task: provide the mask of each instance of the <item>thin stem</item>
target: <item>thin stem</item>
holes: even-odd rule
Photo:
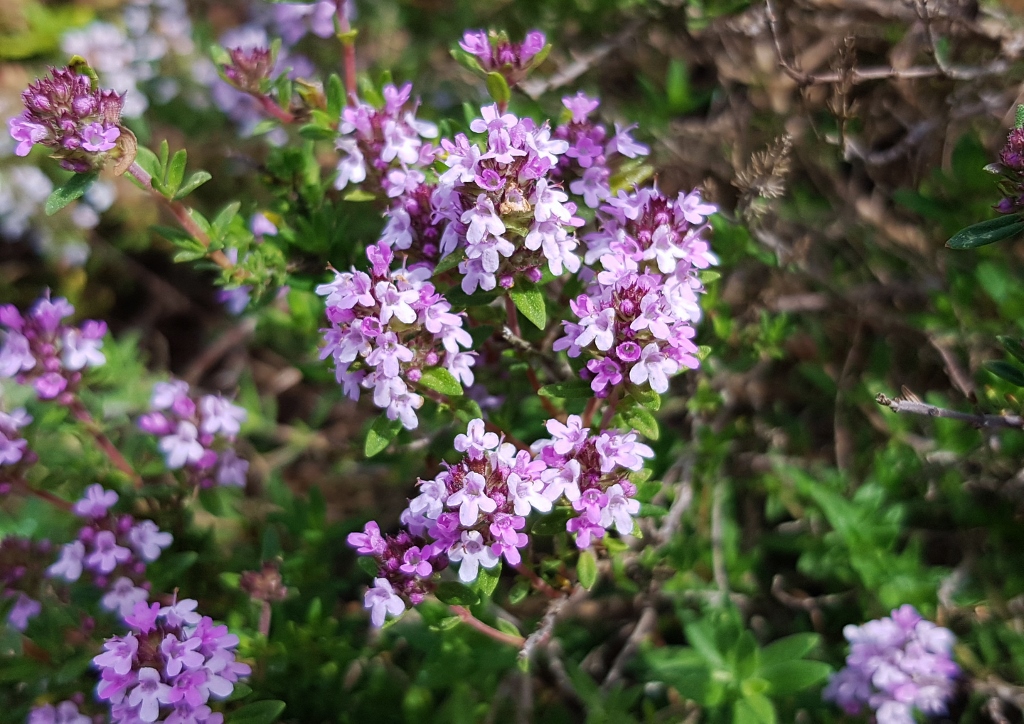
[[[267,601],[261,601],[261,608],[258,626],[258,630],[261,635],[266,638],[269,637],[272,609],[271,604]]]
[[[504,436],[505,440],[521,450],[529,450],[529,447],[515,436],[500,426],[490,420],[484,420],[485,430]],[[445,404],[451,407],[455,406],[447,396],[433,390],[426,388],[421,385],[417,385],[416,388],[419,393],[431,399],[439,404]]]
[[[588,401],[582,416],[582,423],[584,427],[590,427],[600,402],[600,398],[594,397]]]
[[[550,416],[561,421],[565,420],[565,413],[554,406],[550,399],[540,394],[541,385],[533,367],[527,366],[527,377],[534,391],[538,396],[543,407]],[[518,321],[518,315],[514,302],[510,296],[505,295],[505,305],[507,320],[507,328],[513,337],[517,339],[522,339],[521,328]]]
[[[719,590],[719,606],[723,605],[729,596],[729,584],[725,561],[724,548],[724,518],[725,484],[721,479],[714,483],[711,520],[712,563],[714,579]]]
[[[535,572],[522,563],[513,567],[521,575],[528,579],[533,587],[539,592],[552,599],[561,599],[563,596]]]
[[[268,96],[263,94],[252,95],[259,101],[264,111],[278,120],[285,124],[289,124],[295,121],[295,115],[282,108],[278,103]]]
[[[890,409],[894,412],[953,419],[968,423],[978,428],[992,429],[1001,428],[1010,428],[1019,429],[1024,428],[1024,417],[1016,415],[974,414],[941,408],[915,400],[897,399],[892,399],[880,392],[876,397],[877,403]]]
[[[141,487],[143,483],[142,477],[139,475],[105,434],[89,412],[80,401],[76,399],[71,403],[70,408],[75,418],[86,426],[97,445],[108,458],[113,465],[127,475],[136,487]]]
[[[621,383],[615,386],[608,397],[603,415],[601,419],[600,426],[602,430],[607,428],[617,408],[618,403],[621,397],[622,387]]]
[[[71,511],[73,507],[71,503],[59,497],[48,491],[35,488],[30,486],[24,480],[14,481],[12,488],[16,491],[44,500],[62,510]]]
[[[506,633],[492,627],[476,618],[468,609],[462,606],[454,605],[449,607],[463,622],[475,630],[500,643],[504,643],[519,648],[527,641],[523,637]]]
[[[353,32],[348,19],[347,7],[347,0],[336,0],[337,13],[339,33],[338,37],[343,47],[344,80],[348,104],[353,107],[358,104],[356,66],[356,58]]]
[[[170,201],[152,186],[152,177],[137,162],[133,162],[127,172],[156,198],[162,202],[165,206],[175,217],[180,225],[208,249],[210,241],[202,229],[191,217],[187,208],[178,201]],[[234,265],[223,252],[218,250],[209,253],[209,258],[224,270],[232,270]]]

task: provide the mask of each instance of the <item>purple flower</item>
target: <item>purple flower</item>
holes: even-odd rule
[[[417,546],[413,546],[404,553],[399,570],[410,575],[416,575],[422,577],[427,577],[433,573],[433,567],[424,552]]]
[[[497,448],[499,441],[497,434],[492,432],[486,432],[485,423],[480,419],[474,419],[468,423],[466,433],[457,435],[454,441],[454,448],[460,452],[464,452],[469,458],[481,458],[485,452]]]
[[[132,580],[126,577],[120,577],[114,583],[108,592],[101,600],[101,604],[104,609],[110,611],[117,611],[122,618],[130,615],[138,603],[143,603],[148,599],[149,593],[146,589],[136,586]]]
[[[356,548],[358,553],[375,555],[383,552],[385,543],[380,534],[380,530],[378,524],[374,521],[370,521],[365,524],[363,533],[353,532],[348,535],[347,540],[349,545]]]
[[[22,157],[27,156],[33,145],[46,139],[48,133],[46,127],[41,124],[31,121],[28,110],[8,121],[10,135],[18,144],[15,149],[15,154]]]
[[[94,550],[85,560],[86,566],[103,574],[110,574],[119,564],[124,563],[131,559],[131,551],[127,548],[118,545],[113,533],[109,531],[100,531],[93,540]]]
[[[109,508],[115,505],[120,497],[115,491],[105,490],[100,484],[94,484],[87,487],[84,497],[75,503],[72,509],[75,514],[85,518],[100,518],[106,515]]]
[[[172,634],[167,634],[159,647],[166,659],[166,666],[165,671],[167,676],[175,676],[181,672],[183,668],[194,669],[202,665],[204,661],[204,656],[196,650],[203,642],[197,638],[192,638],[182,641],[176,636]]]
[[[365,607],[371,610],[371,622],[378,627],[382,626],[387,614],[398,617],[405,609],[405,604],[400,597],[396,595],[389,581],[383,578],[376,578],[374,582],[375,586],[367,591],[364,599]]]
[[[572,123],[582,123],[586,122],[587,116],[599,107],[599,100],[590,98],[581,91],[574,97],[565,96],[562,100],[563,105],[572,113]]]
[[[41,610],[41,605],[39,601],[31,598],[22,592],[18,592],[17,597],[14,604],[7,614],[7,623],[14,629],[18,631],[25,631],[28,625],[29,620],[39,614]]]
[[[121,637],[116,636],[107,640],[103,644],[105,651],[93,658],[93,662],[97,667],[110,669],[116,674],[122,676],[131,671],[135,656],[138,650],[138,640],[131,632]]]
[[[155,669],[146,666],[138,671],[138,684],[129,692],[128,702],[130,706],[139,706],[139,718],[145,722],[155,722],[159,715],[159,705],[170,703],[169,697],[170,687],[161,680],[160,673]]]
[[[104,127],[103,124],[94,122],[85,127],[81,132],[82,142],[82,148],[91,152],[103,152],[111,150],[116,146],[116,142],[120,135],[120,130],[116,127]]]
[[[462,488],[449,497],[447,501],[448,506],[459,509],[460,521],[463,526],[471,526],[476,522],[481,512],[489,513],[496,509],[496,503],[488,495],[486,491],[486,479],[477,472],[470,472],[465,477]]]
[[[454,562],[461,562],[459,569],[459,579],[465,583],[473,582],[477,577],[480,565],[488,569],[495,567],[499,561],[498,557],[484,542],[480,532],[474,531],[463,531],[459,540],[453,544],[448,553],[450,560]]]
[[[77,581],[82,574],[85,555],[85,545],[77,540],[65,545],[62,549],[60,558],[47,569],[47,575],[55,578],[59,577],[69,582]]]
[[[172,469],[178,469],[189,463],[196,463],[201,459],[205,451],[203,447],[198,440],[199,431],[193,423],[184,420],[178,423],[176,434],[164,437],[160,442],[159,447],[165,454],[168,467]]]
[[[162,549],[168,547],[173,541],[172,534],[165,532],[161,532],[155,523],[149,520],[145,520],[131,528],[128,534],[128,538],[137,555],[146,562],[151,562],[158,559]]]
[[[847,626],[843,633],[851,645],[845,668],[833,676],[823,693],[823,698],[834,702],[851,714],[856,714],[866,705],[874,709],[878,724],[891,724],[914,721],[913,710],[917,709],[928,717],[946,713],[946,704],[955,692],[955,682],[961,671],[951,658],[955,638],[951,632],[923,619],[912,606],[905,605],[886,618],[869,622],[861,626]]]
[[[229,437],[236,435],[240,432],[241,423],[245,421],[247,414],[244,409],[226,400],[220,396],[208,395],[201,398],[199,406],[202,415],[201,432],[208,434],[215,434],[220,433]]]

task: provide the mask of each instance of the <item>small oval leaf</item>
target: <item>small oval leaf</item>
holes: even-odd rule
[[[1024,220],[1018,215],[1002,216],[972,225],[960,231],[947,241],[946,246],[952,249],[960,250],[976,248],[1016,236],[1024,232]]]

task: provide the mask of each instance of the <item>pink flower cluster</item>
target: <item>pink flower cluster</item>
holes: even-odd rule
[[[407,83],[400,88],[390,84],[383,88],[384,107],[378,109],[365,102],[346,107],[342,112],[336,148],[344,155],[338,165],[335,187],[342,190],[350,183],[361,183],[370,178],[373,185],[382,187],[390,196],[397,196],[404,190],[414,188],[426,178],[416,166],[429,166],[435,158],[436,148],[420,139],[431,139],[437,137],[437,128],[434,124],[415,118],[416,104],[410,103],[411,83]]]
[[[47,540],[35,541],[15,536],[8,536],[0,540],[0,607],[8,605],[6,624],[17,631],[25,631],[30,620],[41,612],[41,603],[32,596],[38,595],[43,576],[40,562],[49,558],[51,554],[51,544]]]
[[[36,80],[21,94],[26,110],[8,122],[10,134],[17,143],[15,153],[20,156],[26,156],[35,144],[42,144],[61,160],[61,165],[69,171],[85,172],[102,165],[106,153],[114,149],[122,132],[119,124],[124,98],[112,90],[94,89],[89,78],[68,68],[50,68],[49,76]]]
[[[553,346],[575,358],[585,351],[590,356],[583,374],[599,397],[626,380],[661,393],[668,390],[668,378],[682,369],[699,366],[693,323],[701,317],[698,295],[704,292],[697,272],[717,262],[704,236],[708,228],[707,218],[716,208],[702,201],[697,191],[669,200],[656,189],[640,189],[631,193],[621,192],[600,207],[598,231],[587,236],[586,263],[599,262],[602,268],[587,291],[569,304],[579,322],[562,321],[565,334]]]
[[[453,141],[441,140],[446,170],[440,176],[432,202],[436,219],[446,220],[440,243],[441,257],[458,252],[465,255],[458,268],[463,277],[461,285],[464,292],[471,294],[478,288],[487,290],[513,287],[515,275],[522,274],[531,281],[539,281],[545,263],[553,275],[580,269],[574,230],[585,222],[574,214],[577,207],[548,176],[568,146],[566,142],[552,138],[548,125],[538,127],[531,119],[500,112],[496,104],[481,109],[482,117],[471,122],[471,131],[486,135],[486,142],[481,146],[459,133]]]
[[[51,299],[48,291],[24,317],[13,305],[0,305],[0,324],[4,329],[4,339],[0,351],[0,378],[12,378],[22,384],[32,383],[40,400],[56,399],[63,404],[71,403],[84,368],[102,365],[106,361],[101,349],[107,327],[105,322],[89,320],[77,328],[62,321],[74,314],[74,307],[64,298]]]
[[[474,56],[484,72],[499,72],[511,87],[520,81],[546,57],[546,37],[540,30],[529,31],[521,43],[511,43],[504,33],[488,33],[483,30],[467,30],[459,44],[462,50]]]
[[[649,147],[634,140],[630,135],[636,124],[624,127],[615,123],[615,132],[610,138],[605,126],[590,119],[589,115],[599,107],[599,101],[579,92],[575,97],[567,96],[561,100],[570,114],[570,121],[555,128],[554,136],[567,142],[568,147],[561,159],[556,172],[559,178],[569,181],[569,188],[572,193],[582,197],[589,208],[596,208],[612,195],[611,178],[615,170],[627,159],[634,159],[649,154]]]
[[[423,403],[423,398],[409,387],[420,379],[424,370],[441,366],[466,385],[473,385],[474,353],[461,351],[471,346],[473,340],[463,326],[465,315],[453,313],[450,305],[429,281],[430,269],[424,266],[391,270],[393,252],[382,243],[368,247],[367,255],[371,263],[370,273],[358,271],[336,272],[334,281],[317,287],[317,293],[326,297],[327,316],[332,326],[324,331],[326,343],[320,358],[333,357],[337,378],[350,398],[359,399],[360,388],[373,389],[374,404],[385,410],[388,419],[399,420],[407,430],[418,426],[416,411]]]
[[[72,511],[88,522],[80,529],[77,539],[63,546],[59,559],[47,569],[47,576],[71,583],[78,581],[86,571],[90,574],[95,585],[108,590],[101,600],[102,607],[109,611],[116,611],[123,615],[133,610],[135,604],[149,599],[148,584],[145,579],[146,566],[160,557],[162,550],[170,545],[173,539],[170,533],[160,531],[156,524],[149,520],[137,521],[129,514],[118,515],[109,511],[119,500],[117,493],[95,484],[88,487],[83,498],[75,503]]]
[[[24,408],[19,408],[10,413],[0,410],[0,495],[5,494],[11,490],[12,483],[21,479],[24,466],[19,463],[31,464],[35,460],[35,455],[27,450],[27,442],[20,433],[21,428],[32,422],[32,417],[28,415]]]
[[[835,702],[851,715],[858,714],[865,705],[874,710],[876,724],[915,724],[915,709],[928,716],[947,714],[947,703],[954,694],[960,669],[952,659],[955,637],[950,631],[922,618],[913,606],[904,605],[887,617],[858,626],[849,625],[844,628],[844,635],[851,645],[845,668],[833,676],[823,693],[825,699]]]
[[[169,469],[183,471],[189,484],[205,488],[216,485],[244,487],[249,466],[249,462],[238,457],[233,447],[234,443],[247,414],[245,410],[218,395],[191,396],[188,383],[177,381],[157,383],[154,387],[150,404],[151,410],[140,418],[138,424],[142,430],[160,438],[159,446]]]
[[[637,441],[637,433],[604,432],[592,436],[578,415],[570,415],[565,424],[550,419],[545,425],[552,438],[535,442],[531,447],[538,460],[548,467],[544,496],[554,500],[564,496],[577,514],[567,522],[567,531],[575,534],[577,547],[581,549],[589,548],[595,539],[603,538],[607,529],[613,527],[621,535],[632,534],[634,527],[634,517],[639,513],[640,503],[634,497],[637,489],[628,479],[628,473],[643,469],[644,458],[654,457],[651,447]]]
[[[368,522],[363,532],[350,534],[347,541],[361,554],[372,556],[379,568],[374,587],[366,593],[365,604],[375,625],[381,626],[387,614],[399,615],[408,603],[416,605],[435,587],[432,578],[452,562],[459,563],[458,579],[467,583],[476,580],[481,568],[493,569],[503,557],[512,567],[521,564],[521,551],[530,541],[525,531],[526,517],[534,511],[548,514],[555,505],[570,505],[578,514],[567,522],[567,531],[575,534],[578,548],[587,548],[612,525],[622,534],[631,534],[640,503],[632,499],[636,489],[625,476],[643,466],[643,458],[654,456],[650,448],[636,441],[636,434],[606,433],[591,437],[578,416],[570,416],[566,426],[552,419],[546,424],[553,438],[534,443],[533,452],[519,449],[488,430],[481,419],[471,420],[465,433],[455,437],[455,449],[465,455],[459,463],[448,466],[433,480],[418,480],[419,493],[402,513],[401,520],[407,529],[394,536],[382,536],[377,522]]]
[[[226,628],[195,612],[198,603],[190,598],[162,607],[158,604],[137,603],[124,620],[132,628],[129,633],[108,639],[104,644],[105,651],[92,659],[100,674],[97,697],[111,704],[111,722],[134,724],[161,721],[176,724],[222,724],[223,714],[213,712],[208,705],[209,699],[223,699],[230,695],[237,681],[251,673],[250,666],[236,661],[234,651],[240,640]]]

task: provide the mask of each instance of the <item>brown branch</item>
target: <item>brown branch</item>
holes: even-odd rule
[[[36,497],[49,503],[62,510],[71,511],[73,507],[73,504],[63,499],[48,491],[31,487],[28,483],[23,480],[16,480],[11,483],[13,491],[19,492],[25,495]]]
[[[257,322],[255,316],[244,319],[219,337],[201,353],[199,357],[190,364],[181,379],[193,385],[197,384],[206,372],[211,368],[226,354],[235,347],[241,344],[254,333]]]
[[[847,71],[818,74],[805,73],[796,68],[786,59],[778,32],[778,18],[776,14],[773,0],[765,0],[766,16],[778,62],[785,73],[800,86],[841,83],[857,84],[870,81],[887,79],[906,80],[939,77],[946,77],[957,80],[970,80],[992,75],[1001,75],[1007,72],[1009,65],[1003,60],[996,60],[984,66],[952,66],[942,63],[939,53],[934,53],[938,65],[931,66],[914,66],[903,69],[881,66],[862,69],[853,68]],[[933,39],[933,51],[936,46]]]
[[[897,413],[912,414],[934,417],[953,419],[968,423],[977,428],[992,429],[1006,428],[1019,429],[1024,428],[1024,418],[1017,415],[973,414],[938,407],[922,402],[903,399],[892,399],[879,392],[875,398],[877,403],[888,408]]]
[[[620,680],[626,666],[632,659],[644,638],[654,629],[657,622],[657,614],[655,608],[649,605],[644,608],[640,617],[623,647],[615,659],[600,689],[606,692]]]

